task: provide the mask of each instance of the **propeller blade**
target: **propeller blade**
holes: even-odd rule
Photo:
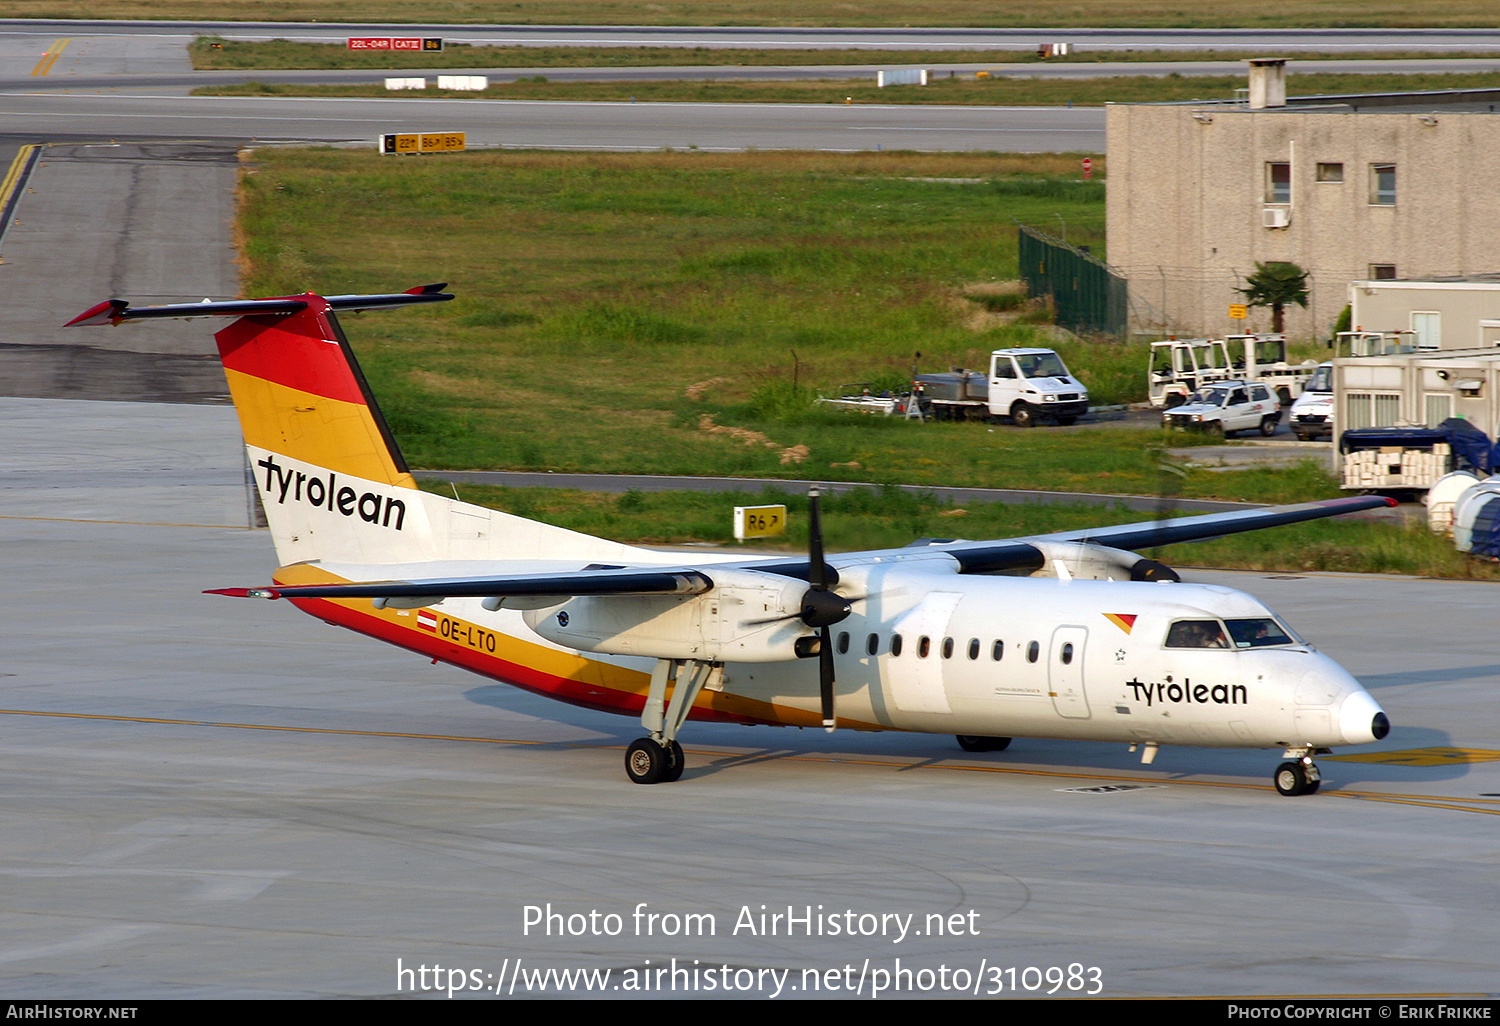
[[[821,640],[819,653],[820,683],[823,723],[824,729],[831,733],[835,729],[834,688],[835,679],[834,658],[830,628],[826,625],[821,628],[820,636]]]
[[[821,592],[828,590],[820,516],[820,490],[815,486],[809,489],[809,541],[810,563],[809,582],[813,590]]]

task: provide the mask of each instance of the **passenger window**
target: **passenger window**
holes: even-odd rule
[[[980,641],[976,638],[970,639],[968,650],[968,657],[971,661],[979,659],[980,649]]]
[[[1031,663],[1037,662],[1039,655],[1039,644],[1036,640],[1029,643],[1027,650],[1027,661]]]
[[[848,632],[841,632],[838,637],[837,644],[837,652],[840,654],[846,654],[849,648],[850,636]]]
[[[1002,660],[1004,649],[1004,644],[1003,640],[994,640],[992,647],[992,660],[997,662]]]
[[[954,641],[950,636],[944,639],[942,646],[942,658],[947,659],[952,657],[954,649]]]
[[[895,657],[900,655],[903,648],[903,640],[901,634],[893,634],[891,639],[890,650],[890,656]]]
[[[927,658],[930,652],[930,638],[922,635],[919,641],[918,654],[919,658]]]
[[[871,656],[877,655],[879,650],[879,635],[872,633],[867,637],[867,653]]]
[[[1070,643],[1065,643],[1062,647],[1060,654],[1060,659],[1063,665],[1070,665],[1072,661],[1074,653],[1074,646]]]
[[[1176,622],[1170,627],[1166,640],[1166,647],[1203,649],[1208,648],[1229,648],[1222,626],[1217,620],[1185,620]]]

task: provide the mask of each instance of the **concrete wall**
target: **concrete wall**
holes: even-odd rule
[[[1109,167],[1107,224],[1110,262],[1130,278],[1133,330],[1185,334],[1270,330],[1270,310],[1256,309],[1245,323],[1228,319],[1228,306],[1241,299],[1234,290],[1259,262],[1290,261],[1311,272],[1309,309],[1288,308],[1287,330],[1290,337],[1326,336],[1347,300],[1347,283],[1372,277],[1371,264],[1390,264],[1401,278],[1482,273],[1500,266],[1500,113],[1361,113],[1280,108],[1264,109],[1116,104],[1107,109]],[[1396,200],[1392,206],[1371,203],[1370,167],[1375,164],[1396,165]],[[1290,163],[1290,203],[1267,203],[1267,163]],[[1342,163],[1343,183],[1317,182],[1318,163]],[[1288,212],[1287,228],[1263,227],[1263,212],[1272,205]]]
[[[1415,327],[1414,312],[1433,312],[1439,315],[1439,344],[1442,349],[1464,349],[1500,344],[1500,282],[1457,282],[1360,281],[1351,283],[1349,293],[1352,310],[1352,325],[1373,331],[1409,330]]]

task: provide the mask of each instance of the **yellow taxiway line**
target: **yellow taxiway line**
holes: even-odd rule
[[[32,153],[41,147],[37,144],[22,145],[5,175],[0,181],[0,210],[5,209],[13,192],[17,188],[28,161]]]
[[[47,76],[71,40],[70,38],[62,38],[55,41],[50,49],[44,54],[31,72],[32,77]]]

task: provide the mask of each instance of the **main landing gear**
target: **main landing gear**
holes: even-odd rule
[[[1011,742],[1011,737],[984,736],[956,735],[955,738],[959,746],[964,750],[970,752],[988,752],[1005,750]]]
[[[1272,779],[1278,792],[1284,796],[1297,796],[1316,793],[1321,783],[1321,773],[1312,758],[1313,754],[1328,751],[1325,749],[1289,748],[1284,755],[1288,760],[1278,766]]]
[[[625,753],[625,767],[629,779],[639,785],[678,781],[685,767],[683,751],[676,737],[700,691],[709,681],[722,675],[722,665],[689,660],[662,660],[655,667],[641,719],[650,736],[633,741]],[[671,684],[671,698],[667,698],[668,684]]]

